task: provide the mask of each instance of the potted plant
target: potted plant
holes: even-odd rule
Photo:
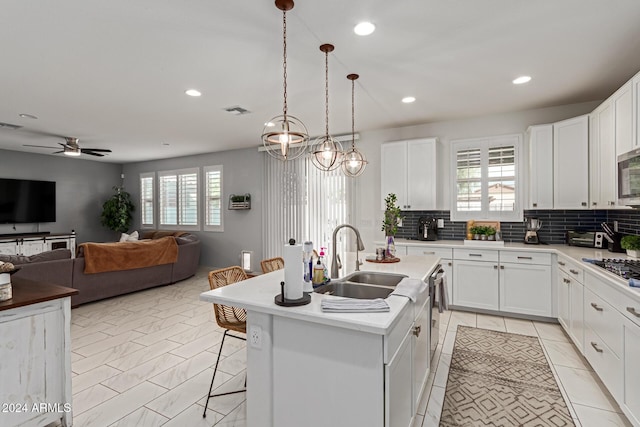
[[[385,209],[382,226],[382,230],[385,234],[387,242],[386,254],[385,255],[392,258],[395,257],[395,248],[394,237],[398,230],[399,223],[402,219],[401,214],[401,209],[396,205],[397,201],[397,196],[393,193],[389,193],[385,200]]]
[[[131,199],[131,195],[121,186],[114,186],[113,189],[116,193],[108,199],[103,205],[103,211],[101,217],[101,224],[111,230],[123,233],[128,231],[132,220],[132,213],[135,208]]]
[[[494,227],[488,226],[486,228],[486,233],[488,240],[494,241],[495,240],[496,230]]]
[[[640,258],[640,236],[634,235],[624,236],[621,240],[621,247],[626,250],[627,255],[636,258]]]
[[[484,234],[484,227],[482,226],[471,226],[469,230],[472,235],[474,240],[480,240],[480,235]]]

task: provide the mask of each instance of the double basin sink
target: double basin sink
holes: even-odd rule
[[[395,286],[407,275],[389,273],[367,272],[355,272],[342,278],[333,280],[314,289],[316,293],[345,297],[360,299],[386,298],[395,288]]]

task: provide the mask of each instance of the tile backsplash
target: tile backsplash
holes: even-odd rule
[[[566,231],[571,230],[601,231],[601,222],[608,222],[613,226],[614,221],[618,221],[618,231],[625,234],[640,234],[640,210],[630,209],[618,210],[524,210],[524,217],[536,217],[542,221],[542,227],[538,233],[541,243],[560,244],[566,243]],[[431,217],[444,219],[444,228],[438,230],[438,239],[455,240],[461,240],[465,238],[466,226],[466,221],[451,222],[449,211],[405,211],[402,227],[398,229],[397,238],[414,238],[417,234],[419,217]],[[501,222],[501,229],[504,241],[523,241],[525,232],[525,226],[523,222]]]

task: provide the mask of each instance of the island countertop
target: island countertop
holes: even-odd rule
[[[316,323],[384,335],[392,328],[400,312],[405,308],[409,301],[407,297],[390,295],[386,300],[390,307],[390,311],[385,313],[326,313],[321,310],[321,300],[327,298],[339,298],[334,296],[312,293],[311,303],[303,306],[293,307],[283,307],[275,304],[274,297],[281,292],[280,282],[284,280],[284,270],[279,270],[261,275],[221,288],[202,293],[200,299],[207,302],[223,304],[243,308],[248,310]],[[409,277],[427,281],[430,273],[439,263],[440,257],[429,255],[408,255],[399,257],[401,261],[397,263],[375,263],[364,261],[360,269],[366,271],[403,274]],[[355,264],[355,254],[347,254],[341,278],[353,272]]]

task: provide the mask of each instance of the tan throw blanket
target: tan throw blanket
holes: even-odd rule
[[[174,237],[164,237],[159,239],[140,241],[109,243],[82,243],[85,260],[85,266],[84,273],[88,274],[112,271],[117,271],[141,268],[164,264],[168,264],[176,262],[178,257],[178,248]]]

